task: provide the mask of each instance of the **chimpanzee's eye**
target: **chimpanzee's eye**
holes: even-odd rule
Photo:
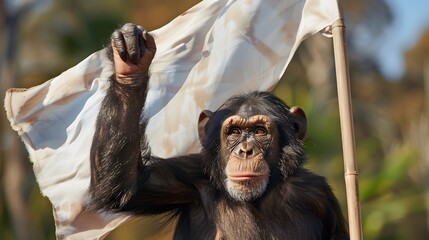
[[[265,135],[267,134],[267,130],[263,127],[257,127],[254,132],[256,135]]]
[[[227,134],[228,135],[237,135],[241,134],[241,130],[237,127],[234,127],[230,128]]]

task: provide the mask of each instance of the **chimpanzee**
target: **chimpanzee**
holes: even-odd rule
[[[306,134],[306,117],[304,111],[297,107],[290,108],[278,98],[267,92],[253,92],[232,97],[215,111],[204,110],[199,117],[198,130],[202,149],[200,153],[164,159],[152,155],[145,136],[146,123],[142,114],[148,86],[148,68],[157,49],[154,40],[141,26],[127,24],[113,33],[111,43],[115,72],[111,78],[111,84],[100,111],[91,150],[91,162],[90,207],[94,209],[140,215],[165,214],[177,222],[173,239],[348,239],[348,232],[338,202],[325,179],[304,169],[303,165],[305,158],[303,140]]]

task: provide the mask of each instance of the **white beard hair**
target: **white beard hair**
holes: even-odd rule
[[[233,186],[237,183],[235,183],[227,178],[225,179],[225,183],[227,191],[232,198],[240,202],[247,202],[255,199],[261,196],[265,191],[267,187],[269,181],[268,177],[262,180],[262,182],[258,180],[252,180],[243,181],[242,184],[246,186],[253,185],[251,188],[253,190],[249,191],[245,191],[247,192],[240,191],[235,187]],[[259,183],[256,187],[255,181]]]

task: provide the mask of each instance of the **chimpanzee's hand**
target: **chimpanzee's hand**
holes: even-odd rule
[[[144,30],[144,28],[138,25],[128,23],[112,33],[111,41],[113,52],[114,65],[116,78],[119,83],[137,86],[141,85],[148,76],[148,70],[156,51],[156,46],[153,37]]]

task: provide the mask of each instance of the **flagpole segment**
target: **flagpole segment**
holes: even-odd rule
[[[344,162],[345,180],[347,200],[350,237],[351,240],[359,240],[363,239],[362,234],[362,228],[359,195],[358,174],[356,156],[355,146],[352,107],[351,100],[349,71],[347,61],[347,53],[345,45],[345,29],[344,20],[340,17],[332,26],[333,41],[336,73],[337,79],[337,84],[339,108]]]

